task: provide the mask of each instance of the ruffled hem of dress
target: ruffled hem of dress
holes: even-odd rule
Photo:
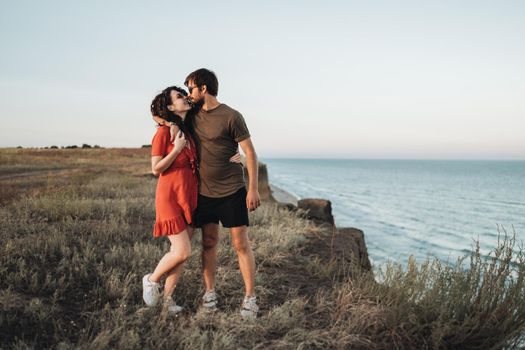
[[[182,216],[174,218],[157,222],[155,222],[153,231],[153,235],[155,238],[170,235],[177,234],[185,230],[188,225]]]

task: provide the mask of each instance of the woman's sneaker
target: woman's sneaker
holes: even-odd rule
[[[176,315],[183,310],[183,307],[176,304],[174,300],[170,297],[164,299],[164,306],[167,308],[168,314],[172,315]]]
[[[202,303],[203,308],[208,311],[216,311],[217,309],[217,294],[213,291],[207,291],[202,298],[203,302]]]
[[[145,302],[147,306],[153,306],[157,305],[159,299],[160,291],[160,284],[155,282],[150,281],[150,279],[151,273],[144,275],[142,282],[143,288],[143,299]]]
[[[243,302],[242,307],[240,312],[243,319],[256,319],[259,308],[256,302],[256,298],[257,297],[253,296],[251,297],[245,297]]]

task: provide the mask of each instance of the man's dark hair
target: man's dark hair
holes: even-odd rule
[[[191,80],[196,86],[200,88],[201,86],[206,85],[208,93],[213,96],[217,96],[218,92],[218,80],[214,72],[205,68],[201,68],[189,74],[186,79],[184,83],[185,86],[189,86],[188,85]]]

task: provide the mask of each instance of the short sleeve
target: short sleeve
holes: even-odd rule
[[[167,147],[170,137],[169,127],[160,126],[157,131],[152,140],[151,156],[160,156],[164,157],[167,153]]]
[[[245,121],[243,117],[240,113],[236,112],[231,120],[230,125],[230,133],[236,142],[240,142],[250,137],[250,134]]]

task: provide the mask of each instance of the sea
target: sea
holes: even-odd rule
[[[418,262],[437,257],[444,262],[452,264],[459,258],[470,254],[475,244],[479,242],[482,254],[489,254],[504,234],[515,235],[519,243],[525,241],[525,161],[437,160],[373,160],[351,159],[260,159],[267,165],[270,183],[288,192],[297,198],[319,198],[331,200],[336,226],[341,227],[354,227],[363,231],[370,259],[375,268],[383,266],[388,261],[405,265],[411,255]]]

